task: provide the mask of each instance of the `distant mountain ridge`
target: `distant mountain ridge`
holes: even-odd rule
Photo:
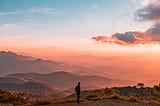
[[[29,72],[34,73],[32,72],[45,73],[49,73],[59,71],[83,71],[81,70],[86,71],[90,71],[88,70],[92,71],[92,69],[87,68],[79,66],[71,66],[63,62],[52,61],[48,60],[44,60],[40,58],[34,58],[29,56],[25,56],[19,55],[13,52],[8,51],[10,52],[1,51],[0,54],[0,71],[1,75],[5,75],[13,73],[24,73]]]
[[[60,70],[64,67],[65,67],[69,66],[65,63],[59,62],[55,62],[47,60],[45,60],[38,58],[34,58],[27,56],[17,55],[16,53],[12,52],[8,51],[10,52],[1,51],[0,54],[0,69],[1,75],[5,75],[11,73],[15,73],[32,72],[52,72]]]
[[[4,60],[8,61],[7,60],[9,61],[14,60],[29,60],[27,61],[31,60],[35,60],[33,59],[35,58],[28,56],[19,55],[13,52],[9,51],[8,52],[4,51],[0,51],[0,59],[4,61]]]

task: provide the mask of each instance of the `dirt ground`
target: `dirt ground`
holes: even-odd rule
[[[152,104],[146,104],[142,103],[132,102],[126,101],[118,100],[104,99],[106,100],[101,100],[90,102],[83,102],[79,104],[75,103],[64,103],[56,104],[44,105],[47,106],[160,106],[160,105]]]

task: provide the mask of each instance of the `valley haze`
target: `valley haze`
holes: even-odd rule
[[[111,78],[118,79],[128,80],[133,81],[146,82],[147,85],[152,85],[158,83],[159,79],[158,78],[159,74],[158,73],[160,59],[153,57],[160,54],[156,54],[154,55],[146,54],[146,56],[142,58],[142,54],[132,54],[132,57],[128,56],[120,55],[107,57],[101,56],[84,55],[76,56],[65,56],[51,57],[50,60],[44,58],[34,57],[27,55],[28,56],[18,54],[14,52],[8,51],[9,52],[4,51],[0,51],[0,60],[1,67],[0,65],[1,76],[4,76],[9,74],[20,73],[35,73],[46,74],[56,72],[63,71],[75,74],[82,75],[92,75]],[[151,73],[153,69],[152,70],[152,66],[154,66],[154,71],[157,71],[157,73]],[[137,60],[137,58],[141,58],[141,60]],[[149,65],[148,61],[152,62]],[[138,73],[141,72],[141,74]],[[123,58],[123,63],[122,61]],[[63,80],[63,75],[62,78]]]

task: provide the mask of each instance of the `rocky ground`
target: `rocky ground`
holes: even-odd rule
[[[45,105],[46,106],[158,106],[160,105],[152,104],[148,104],[135,102],[131,102],[122,100],[117,100],[107,99],[103,99],[105,100],[101,100],[89,102],[83,102],[79,104],[75,103],[59,103],[55,104]]]

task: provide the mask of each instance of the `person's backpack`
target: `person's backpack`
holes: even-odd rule
[[[75,87],[75,92],[78,92],[78,86]]]

